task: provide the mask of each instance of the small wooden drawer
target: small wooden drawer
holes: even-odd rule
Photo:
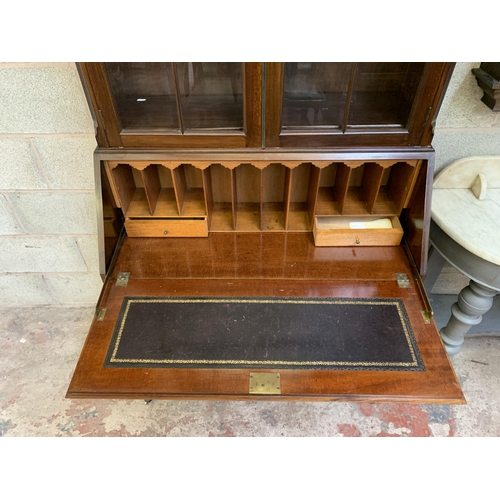
[[[391,227],[377,228],[368,227],[364,228],[355,227],[364,224],[370,226],[373,222],[382,219],[375,217],[360,218],[346,217],[316,217],[313,230],[315,246],[396,246],[400,244],[403,234],[403,230],[397,217],[388,217]]]
[[[192,219],[185,218],[181,219],[126,219],[125,226],[128,237],[208,237],[208,227],[206,218],[202,218]]]

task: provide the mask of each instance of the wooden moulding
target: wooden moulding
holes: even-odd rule
[[[351,217],[319,217],[315,219],[313,230],[315,246],[331,246],[335,247],[348,246],[396,246],[400,244],[403,234],[403,230],[397,216],[390,219],[393,228],[368,229],[352,229],[348,226],[350,222],[358,222],[361,218]],[[377,217],[362,218],[361,221],[366,222],[378,219]]]
[[[190,157],[175,159],[155,157],[155,160],[127,160],[126,162],[108,161],[110,169],[114,169],[118,165],[125,163],[137,170],[141,170],[145,169],[152,164],[158,164],[173,171],[182,165],[191,165],[200,170],[204,170],[215,164],[221,165],[230,170],[233,170],[240,166],[249,164],[260,170],[267,168],[270,164],[280,164],[292,170],[304,164],[311,164],[322,170],[332,164],[332,160],[317,160],[309,161],[304,159],[300,160],[296,160],[286,159],[282,160],[276,159],[269,159],[265,160],[254,158],[255,159],[234,160],[223,158],[219,160],[201,160],[195,157],[189,158]],[[343,164],[351,168],[356,168],[370,161],[366,160],[344,160]],[[385,168],[389,167],[397,163],[399,160],[381,160],[377,159],[376,163]],[[409,164],[415,166],[417,160],[405,160]]]

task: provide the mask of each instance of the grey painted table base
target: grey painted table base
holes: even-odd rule
[[[464,337],[471,327],[480,323],[483,315],[491,309],[494,296],[500,292],[500,266],[481,258],[465,249],[444,232],[435,222],[431,221],[430,239],[433,247],[441,256],[465,275],[471,279],[468,286],[461,290],[457,301],[452,306],[450,319],[447,325],[439,330],[448,354],[452,356],[459,352],[464,341]]]

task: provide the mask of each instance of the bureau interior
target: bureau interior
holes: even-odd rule
[[[312,231],[317,218],[343,217],[373,220],[377,217],[397,218],[408,204],[422,160],[395,160],[324,162],[268,162],[259,161],[243,163],[237,162],[178,162],[170,160],[162,162],[154,161],[106,162],[106,170],[117,206],[121,208],[126,219],[148,224],[148,219],[205,219],[208,231],[215,232],[235,231],[244,232],[307,232]],[[182,236],[182,231],[175,234]]]

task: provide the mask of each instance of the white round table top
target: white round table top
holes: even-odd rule
[[[500,186],[498,182],[500,175],[500,157],[477,157],[460,160],[449,165],[436,177],[432,197],[432,218],[439,227],[455,241],[471,253],[488,261],[500,266]],[[470,188],[472,183],[479,173],[483,173],[487,181],[486,193],[484,199],[479,200]]]

